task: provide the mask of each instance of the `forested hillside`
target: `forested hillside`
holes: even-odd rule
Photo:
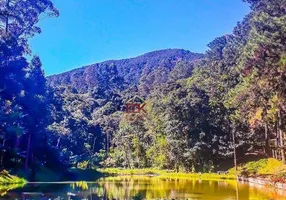
[[[286,55],[285,38],[286,8],[285,0],[263,1],[248,0],[252,10],[243,20],[236,25],[232,33],[217,38],[208,44],[209,49],[204,56],[181,50],[165,50],[149,53],[136,58],[117,61],[109,61],[85,67],[48,78],[49,85],[54,88],[58,105],[63,107],[64,112],[57,112],[55,121],[49,129],[59,134],[58,146],[69,156],[81,154],[81,161],[85,160],[94,165],[136,168],[153,167],[192,171],[208,171],[213,170],[224,160],[232,159],[234,152],[234,140],[238,159],[242,157],[247,153],[259,153],[268,156],[276,156],[285,161],[284,147],[285,129],[285,107]],[[125,111],[124,105],[126,101],[136,95],[145,98],[147,105],[147,119],[133,122],[126,121],[123,115]]]
[[[80,155],[86,159],[88,157],[101,150],[101,160],[109,153],[110,147],[114,147],[114,140],[119,127],[122,115],[125,111],[125,103],[131,98],[137,95],[146,98],[150,95],[151,91],[161,87],[169,82],[173,82],[180,79],[190,77],[194,66],[204,55],[192,53],[188,51],[176,49],[169,49],[148,53],[138,57],[134,58],[115,61],[109,61],[88,66],[58,75],[48,77],[48,84],[54,88],[59,103],[59,107],[63,106],[65,112],[58,112],[56,122],[51,125],[49,129],[57,133],[63,133],[64,135],[60,136],[59,146],[67,148],[67,157],[74,155]],[[94,159],[98,161],[98,156],[94,156]]]
[[[62,86],[70,86],[78,91],[78,92],[83,93],[91,92],[99,88],[102,90],[124,90],[133,85],[138,87],[139,94],[146,95],[156,85],[167,82],[169,80],[174,80],[182,78],[186,78],[190,76],[193,67],[192,64],[183,66],[188,69],[180,69],[183,67],[177,66],[174,72],[173,70],[177,63],[186,63],[200,59],[204,55],[189,52],[189,51],[177,49],[170,49],[168,50],[163,50],[151,52],[135,58],[108,61],[92,65],[73,70],[72,71],[57,75],[48,77],[49,84],[53,87]],[[173,71],[169,78],[168,76],[171,71]]]

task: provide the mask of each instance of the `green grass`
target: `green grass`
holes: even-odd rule
[[[9,171],[4,170],[0,172],[0,185],[3,184],[1,185],[6,184],[25,184],[26,182],[26,180],[22,178],[20,178],[16,176],[11,175],[7,172]]]
[[[164,173],[166,174],[161,174],[160,177],[165,178],[172,178],[191,179],[208,180],[233,180],[237,178],[237,176],[235,175],[229,174],[225,174],[207,173],[172,173]]]
[[[231,180],[236,179],[237,175],[250,176],[260,176],[262,177],[269,176],[282,179],[286,179],[286,166],[280,161],[273,158],[266,159],[261,159],[257,161],[253,161],[245,163],[239,165],[237,171],[233,168],[229,169],[227,174],[205,173],[186,173],[180,172],[176,173],[175,171],[171,170],[162,170],[150,168],[142,169],[129,169],[111,168],[99,169],[98,172],[105,173],[112,176],[133,175],[155,175],[162,178],[178,179],[176,178],[185,179],[189,179],[212,180],[227,180],[225,179]]]
[[[171,170],[161,170],[149,168],[145,169],[127,169],[111,168],[108,168],[104,169],[99,169],[98,171],[102,173],[105,173],[111,175],[120,175],[118,176],[127,175],[154,175],[160,177],[158,178],[178,179],[190,179],[211,180],[225,180],[227,179],[231,180],[236,179],[236,175],[232,174],[225,174],[205,173],[187,173],[179,172],[177,173]]]
[[[243,175],[254,176],[276,175],[277,175],[286,173],[286,165],[285,165],[280,161],[273,158],[269,158],[267,159],[261,159],[257,161],[254,161],[245,163],[238,166],[238,170],[236,172],[232,167],[229,171],[228,169],[229,174]]]
[[[153,168],[135,169],[130,169],[112,168],[106,168],[104,169],[98,169],[99,172],[106,173],[112,175],[158,175],[163,173],[164,172],[168,172],[164,170],[153,169]]]

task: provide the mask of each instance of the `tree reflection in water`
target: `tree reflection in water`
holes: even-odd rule
[[[23,199],[44,200],[48,199],[55,200],[79,200],[116,199],[131,199],[135,200],[148,199],[203,199],[212,200],[216,199],[225,200],[246,200],[251,199],[255,200],[272,199],[285,199],[286,194],[273,189],[264,187],[262,188],[252,187],[246,184],[241,184],[234,181],[205,181],[185,179],[162,179],[159,177],[133,176],[124,176],[122,177],[112,177],[100,179],[96,182],[88,182],[84,181],[51,183],[40,183],[28,184],[24,187],[19,185],[17,189],[15,186],[0,187],[1,195],[0,199]]]

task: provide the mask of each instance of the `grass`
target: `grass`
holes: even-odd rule
[[[98,171],[102,173],[105,173],[111,175],[120,175],[118,176],[127,175],[141,175],[152,176],[152,175],[160,177],[158,178],[177,179],[190,179],[209,180],[231,180],[236,179],[237,176],[233,174],[225,174],[205,173],[187,173],[179,172],[177,173],[171,170],[161,170],[149,168],[145,169],[127,169],[111,168],[108,168],[104,169],[99,169]]]
[[[274,176],[272,175],[276,176],[282,174],[286,174],[286,165],[285,165],[280,161],[273,158],[269,158],[265,159],[261,159],[257,161],[248,162],[240,165],[239,164],[238,169],[236,172],[234,168],[230,168],[232,169],[228,170],[229,174],[239,175],[256,176],[268,176],[266,175]]]
[[[153,175],[162,178],[179,179],[177,178],[184,179],[188,179],[211,180],[234,180],[238,175],[247,176],[268,177],[274,178],[278,180],[286,180],[286,166],[280,161],[273,158],[269,158],[265,159],[261,159],[257,161],[253,161],[244,163],[239,165],[237,171],[233,168],[229,169],[227,174],[205,173],[187,173],[179,172],[177,173],[172,170],[162,170],[150,168],[142,169],[129,169],[111,168],[99,169],[98,171],[105,174],[113,176],[132,175],[145,175],[149,176]]]
[[[26,182],[26,180],[22,178],[20,178],[16,176],[11,175],[7,172],[9,171],[4,170],[0,172],[0,185],[9,184],[25,184]]]
[[[97,171],[104,173],[112,175],[155,175],[162,174],[164,172],[168,172],[165,170],[160,170],[151,168],[137,169],[130,169],[112,168],[106,168],[104,169],[100,169]]]
[[[282,163],[283,162],[273,158],[269,158],[267,159],[261,159],[257,161],[254,161],[242,164],[238,167],[238,171],[235,171],[234,168],[233,168],[229,170],[229,174],[235,174],[243,176],[258,177],[262,177],[267,179],[274,183],[286,183],[286,165]]]

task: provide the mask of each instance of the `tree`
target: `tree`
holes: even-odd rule
[[[283,127],[284,122],[280,120],[284,112],[282,104],[285,100],[284,90],[285,80],[285,70],[281,61],[285,54],[285,46],[281,45],[285,39],[285,7],[283,7],[283,1],[278,1],[272,2],[265,0],[261,1],[249,1],[254,12],[252,16],[249,20],[251,27],[249,34],[249,39],[245,45],[245,51],[240,60],[239,64],[241,72],[241,76],[240,83],[233,92],[237,98],[236,102],[240,102],[238,106],[239,112],[245,117],[249,119],[249,122],[253,129],[263,125],[265,130],[264,139],[265,137],[265,151],[269,154],[268,140],[275,134],[270,135],[269,128],[276,126],[278,127],[280,135],[279,141],[282,155],[282,160],[285,161],[283,142],[284,138]],[[255,122],[262,122],[260,123],[253,123]]]
[[[1,37],[5,37],[10,36],[15,37],[24,49],[26,53],[30,51],[28,45],[28,38],[33,36],[37,33],[41,33],[41,29],[37,25],[41,17],[47,17],[58,16],[59,14],[58,10],[54,7],[52,2],[49,0],[40,0],[36,1],[30,0],[25,1],[19,0],[4,0],[0,2],[0,33]]]
[[[27,1],[8,0],[0,2],[0,80],[0,93],[1,105],[5,108],[6,112],[1,113],[0,119],[2,123],[1,134],[4,138],[4,141],[8,139],[10,141],[4,147],[9,149],[10,153],[12,148],[17,148],[17,156],[22,156],[24,148],[26,151],[26,155],[25,168],[28,169],[29,161],[30,158],[36,158],[34,146],[45,140],[46,134],[46,128],[49,122],[50,116],[48,100],[48,92],[44,75],[41,69],[41,63],[39,57],[35,56],[29,62],[25,57],[30,51],[28,44],[28,38],[34,36],[34,34],[39,33],[41,29],[36,25],[43,14],[51,15],[58,15],[58,11],[53,6],[52,1]],[[25,143],[20,141],[26,141]]]

